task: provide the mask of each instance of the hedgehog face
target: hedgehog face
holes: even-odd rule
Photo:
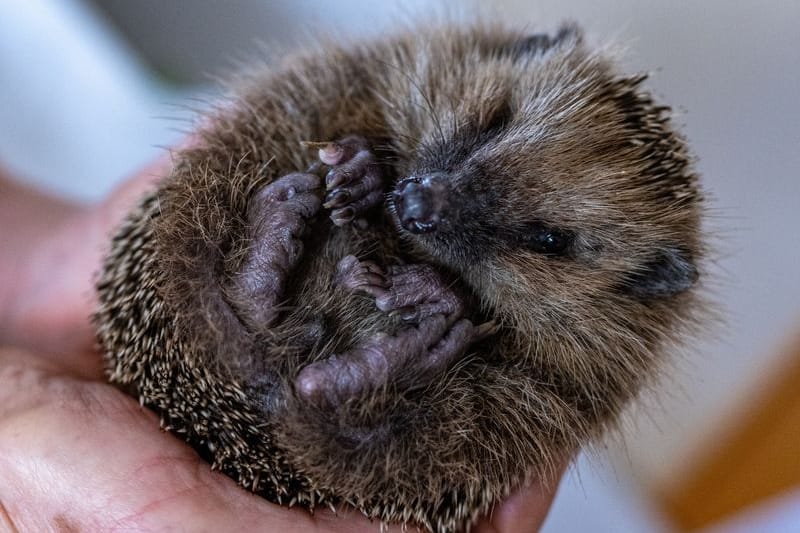
[[[493,309],[513,315],[524,309],[528,315],[527,333],[549,327],[572,335],[587,323],[587,332],[605,324],[617,330],[620,322],[654,302],[669,312],[669,301],[691,288],[697,277],[696,259],[700,257],[699,226],[701,200],[682,140],[670,128],[667,108],[657,106],[639,86],[645,77],[619,77],[607,63],[584,52],[578,37],[565,33],[561,40],[550,39],[548,49],[510,53],[461,52],[462,64],[426,66],[453,72],[448,102],[431,101],[430,117],[420,118],[422,134],[414,158],[392,192],[392,210],[403,235],[438,261],[460,273]]]

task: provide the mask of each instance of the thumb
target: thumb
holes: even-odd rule
[[[511,494],[507,499],[499,504],[490,512],[489,516],[479,521],[474,529],[475,533],[526,533],[539,531],[543,524],[557,492],[566,464],[554,474],[552,478],[545,481],[534,481]]]

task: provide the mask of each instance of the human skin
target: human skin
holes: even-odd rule
[[[95,351],[90,315],[95,305],[93,278],[99,269],[103,251],[113,229],[146,189],[171,169],[166,157],[130,178],[99,205],[79,206],[17,184],[0,168],[0,525],[11,530],[101,531],[124,530],[147,531],[179,530],[244,531],[378,532],[378,525],[350,509],[320,510],[314,513],[277,506],[238,487],[231,479],[213,470],[184,442],[159,429],[157,416],[104,381],[101,355]],[[535,531],[542,525],[557,488],[560,473],[552,479],[522,488],[480,521],[473,531],[503,533]]]

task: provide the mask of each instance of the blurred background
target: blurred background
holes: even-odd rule
[[[680,355],[657,390],[649,391],[627,414],[620,431],[580,457],[563,482],[545,532],[742,531],[800,531],[800,178],[800,31],[800,2],[761,3],[714,0],[706,2],[498,0],[491,9],[453,2],[419,0],[374,2],[350,0],[325,1],[191,0],[0,0],[0,162],[32,183],[70,198],[89,202],[104,197],[114,185],[181,139],[195,110],[216,93],[212,78],[226,75],[237,61],[256,56],[264,43],[276,54],[301,46],[320,30],[332,35],[375,35],[417,15],[444,14],[453,19],[490,15],[536,31],[552,30],[563,20],[576,20],[587,29],[589,42],[623,44],[625,69],[651,71],[650,88],[677,111],[676,120],[692,146],[712,206],[710,224],[718,254],[707,279],[722,320]]]

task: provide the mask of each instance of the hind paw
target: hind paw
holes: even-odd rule
[[[408,387],[424,386],[435,376],[443,372],[466,352],[477,330],[469,320],[450,321],[444,315],[436,314],[395,335],[379,334],[345,352],[311,364],[301,370],[294,382],[296,394],[307,401],[322,402],[336,406],[363,392],[392,384]]]
[[[378,265],[371,261],[361,261],[352,255],[348,255],[338,262],[336,269],[336,283],[353,292],[364,292],[376,298],[385,294],[390,284],[383,269]]]
[[[395,335],[379,334],[347,351],[313,363],[302,369],[295,380],[295,390],[300,397],[312,401],[322,401],[330,405],[338,405],[363,392],[391,384],[406,388],[423,386],[442,373],[465,354],[472,343],[494,333],[496,327],[492,322],[476,326],[469,320],[461,318],[464,310],[463,301],[444,280],[432,266],[422,264],[395,266],[383,269],[371,261],[359,261],[355,256],[347,256],[337,264],[337,282],[349,290],[365,292],[376,298],[376,303],[381,310],[400,313],[409,326]]]
[[[416,323],[436,314],[441,314],[449,318],[459,318],[465,310],[462,299],[451,286],[432,266],[425,264],[416,264],[391,266],[384,269],[370,261],[360,261],[354,256],[345,256],[337,266],[337,281],[348,290],[367,293],[375,298],[377,307],[382,311],[399,314],[404,321]]]
[[[277,317],[277,307],[283,296],[285,280],[300,258],[303,251],[302,237],[306,229],[306,222],[318,212],[321,202],[317,191],[320,187],[320,178],[312,174],[294,173],[282,177],[261,189],[248,201],[247,214],[249,230],[249,243],[247,254],[238,271],[231,279],[231,286],[227,292],[232,304],[239,312],[240,319],[253,331],[267,327]]]
[[[441,314],[449,318],[459,318],[465,310],[463,300],[432,266],[425,264],[409,264],[389,267],[387,277],[389,285],[388,289],[376,297],[376,305],[381,311],[399,314],[404,321],[417,323],[436,314]]]

